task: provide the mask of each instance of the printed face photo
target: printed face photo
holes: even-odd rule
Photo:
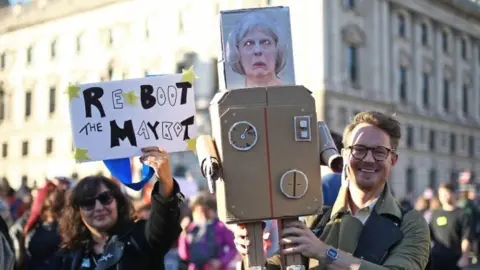
[[[274,7],[268,8],[227,11],[221,11],[222,51],[225,83],[226,89],[233,89],[255,87],[283,85],[295,85],[293,58],[290,21],[289,11],[288,7]]]

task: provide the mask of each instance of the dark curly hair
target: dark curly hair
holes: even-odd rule
[[[65,204],[65,190],[59,188],[51,182],[47,182],[44,187],[38,190],[38,193],[33,203],[32,204],[30,214],[24,228],[24,234],[27,234],[34,229],[38,222],[45,219],[49,214],[54,220],[58,220],[60,217]]]
[[[79,205],[82,199],[95,197],[100,189],[101,185],[104,185],[108,190],[112,192],[117,204],[118,220],[109,233],[113,232],[117,229],[133,222],[136,218],[133,206],[129,199],[121,190],[119,184],[103,176],[98,175],[94,176],[89,176],[82,179],[69,191],[66,202],[63,214],[60,221],[60,230],[62,237],[62,248],[69,249],[76,249],[85,247],[91,238],[91,234],[81,219]]]

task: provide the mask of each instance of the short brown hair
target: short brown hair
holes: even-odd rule
[[[455,188],[453,184],[451,183],[444,183],[439,186],[439,190],[442,189],[443,189],[447,190],[451,192],[455,192]]]
[[[391,144],[392,149],[396,150],[398,148],[399,142],[401,138],[401,131],[400,124],[393,116],[389,116],[383,113],[375,111],[364,111],[355,115],[351,122],[346,127],[344,131],[343,140],[343,145],[345,146],[349,145],[347,141],[351,132],[354,130],[357,125],[366,123],[374,126],[382,130],[388,134],[390,138]]]

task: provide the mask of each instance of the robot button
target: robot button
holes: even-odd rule
[[[299,124],[301,128],[307,128],[308,126],[308,121],[306,120],[300,120],[300,124]]]

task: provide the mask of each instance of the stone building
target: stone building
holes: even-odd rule
[[[148,73],[171,73],[194,62],[203,86],[197,91],[198,123],[202,132],[209,133],[208,114],[205,109],[217,86],[215,62],[219,53],[218,10],[281,5],[290,6],[293,40],[296,82],[322,94],[318,101],[318,109],[333,131],[341,132],[348,121],[357,111],[373,109],[395,114],[404,123],[403,138],[399,148],[400,158],[390,181],[397,196],[417,195],[427,186],[436,186],[441,182],[455,180],[458,170],[469,169],[478,174],[476,167],[480,158],[480,10],[476,0],[337,0],[333,1],[303,0],[256,0],[168,1],[87,0],[71,1],[51,0],[0,9],[0,128],[2,151],[0,158],[0,176],[17,183],[22,178],[29,180],[40,179],[61,167],[60,173],[84,175],[105,170],[101,163],[77,165],[70,161],[71,140],[67,102],[62,93],[68,83],[140,77]],[[174,156],[198,174],[195,157],[189,153],[182,153]]]

